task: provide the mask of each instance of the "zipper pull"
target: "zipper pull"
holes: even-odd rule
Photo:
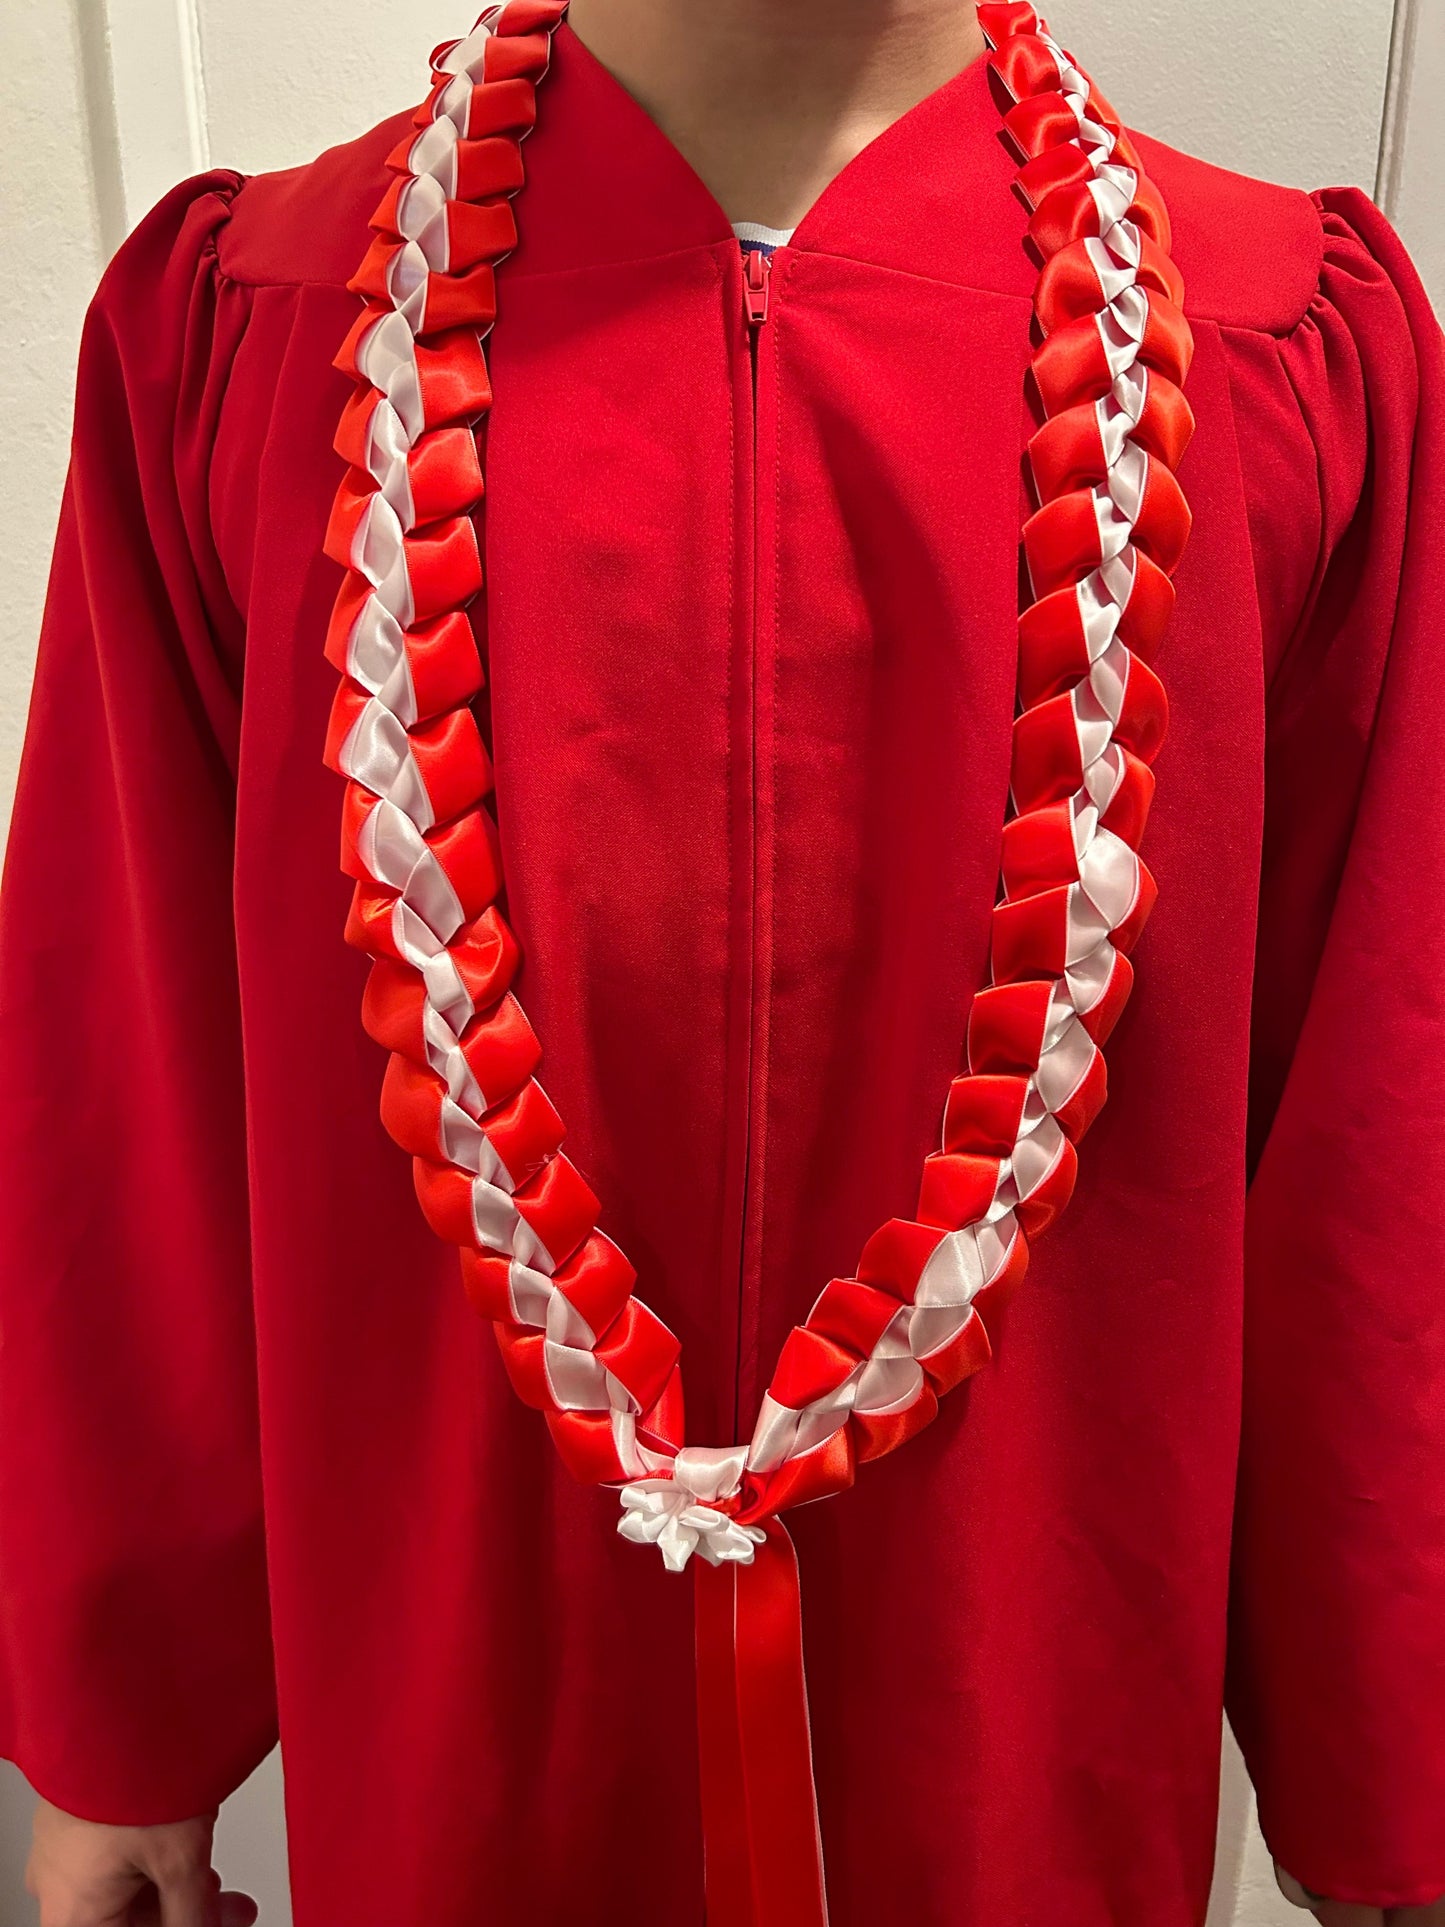
[[[754,248],[746,251],[744,259],[744,291],[747,322],[751,329],[759,329],[768,320],[771,270],[772,266],[770,255],[761,249]]]

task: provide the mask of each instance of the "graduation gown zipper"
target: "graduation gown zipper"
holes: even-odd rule
[[[775,1517],[752,1565],[694,1563],[700,1773],[708,1927],[827,1927],[828,1910],[811,1754],[796,1551],[785,1525]],[[741,258],[751,434],[738,435],[737,579],[740,589],[733,715],[734,922],[737,961],[731,1007],[730,1214],[724,1253],[736,1285],[737,1343],[732,1391],[735,1435],[744,1437],[760,1394],[758,1346],[766,1144],[768,1039],[772,960],[773,742],[776,597],[766,586],[776,575],[777,492],[761,479],[776,474],[776,379],[763,334],[772,309],[773,260],[758,249]]]
[[[767,583],[776,581],[776,492],[763,479],[777,474],[776,353],[764,336],[773,311],[774,262],[759,249],[739,254],[741,331],[728,330],[747,366],[736,391],[749,413],[737,436],[736,617],[730,729],[734,749],[731,788],[733,980],[729,1006],[729,1076],[727,1212],[723,1254],[726,1323],[736,1329],[732,1381],[717,1388],[733,1436],[745,1436],[760,1396],[762,1363],[758,1351],[765,1189],[769,1031],[771,1008],[776,596]]]

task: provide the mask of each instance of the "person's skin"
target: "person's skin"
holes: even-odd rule
[[[1393,1909],[1383,1913],[1376,1909],[1343,1903],[1324,1901],[1311,1908],[1316,1919],[1327,1927],[1382,1927],[1383,1922],[1389,1927],[1440,1927],[1445,1921],[1445,1901],[1428,1907]]]
[[[650,114],[709,188],[730,219],[794,228],[833,178],[877,135],[984,52],[974,8],[967,0],[681,0],[572,0],[570,23],[587,47]],[[214,1815],[141,1829],[104,1826],[71,1817],[40,1801],[27,1883],[40,1902],[41,1927],[249,1927],[257,1912],[249,1898],[223,1893],[210,1865]],[[1323,1927],[1445,1927],[1445,1901],[1434,1907],[1381,1911],[1327,1902],[1312,1909]]]
[[[877,135],[984,52],[974,6],[961,0],[743,0],[574,0],[568,19],[578,36],[656,121],[713,193],[730,219],[793,228],[833,178]]]
[[[166,1825],[139,1828],[101,1825],[77,1819],[42,1799],[37,1806],[26,1885],[38,1902],[40,1927],[251,1927],[258,1917],[255,1903],[246,1895],[224,1892],[211,1864],[214,1813]]]

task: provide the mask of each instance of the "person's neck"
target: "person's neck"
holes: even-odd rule
[[[573,0],[569,19],[580,39],[655,120],[714,194],[730,219],[793,228],[837,173],[876,136],[984,51],[972,0]]]

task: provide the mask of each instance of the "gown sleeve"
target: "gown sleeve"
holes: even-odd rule
[[[1430,304],[1394,233],[1361,193],[1319,194],[1325,257],[1317,296],[1286,338],[1259,337],[1241,361],[1238,415],[1255,530],[1268,661],[1266,802],[1252,1074],[1253,1176],[1247,1211],[1244,1404],[1228,1676],[1229,1712],[1258,1792],[1261,1824],[1275,1857],[1310,1891],[1374,1907],[1430,1903],[1445,1892],[1445,354]],[[1302,555],[1297,520],[1302,501],[1310,527]],[[1295,517],[1293,541],[1275,518]]]
[[[230,905],[241,628],[208,533],[208,453],[250,294],[219,274],[215,247],[239,180],[215,173],[180,186],[136,229],[106,273],[83,330],[73,442],[0,902],[0,1536],[0,1746],[45,1797],[74,1814],[120,1824],[188,1818],[217,1804],[273,1745],[275,1724],[262,1528],[237,981]]]

